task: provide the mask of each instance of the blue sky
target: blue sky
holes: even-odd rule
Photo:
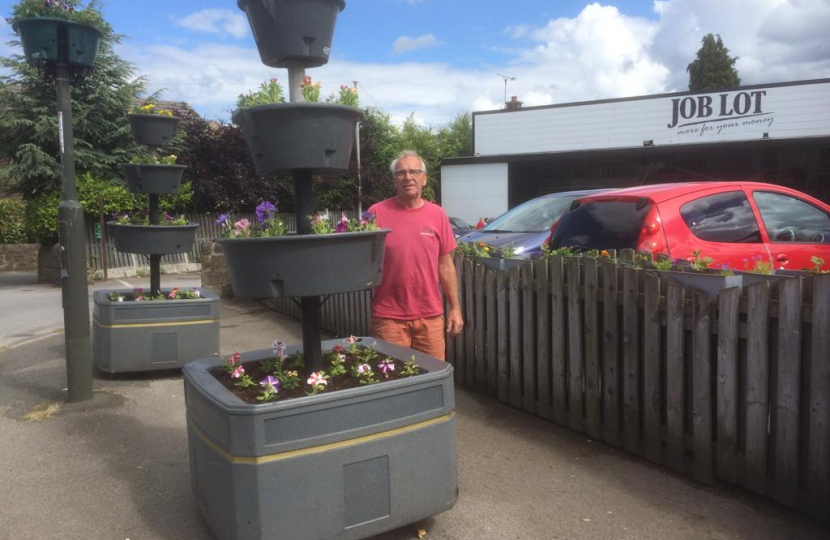
[[[830,41],[825,37],[830,26],[830,0],[615,0],[604,3],[569,0],[486,2],[471,0],[346,0],[346,9],[339,15],[329,64],[307,73],[323,84],[324,95],[358,79],[362,105],[379,106],[399,122],[412,113],[418,121],[430,125],[444,124],[460,112],[501,108],[505,92],[503,74],[517,79],[508,83],[507,92],[531,106],[684,90],[687,82],[686,66],[694,57],[704,33],[719,33],[738,60],[738,70],[745,84],[830,77]],[[148,91],[164,89],[163,98],[186,101],[206,117],[228,119],[237,95],[251,89],[267,78],[288,79],[285,71],[261,65],[247,22],[234,0],[106,0],[104,16],[125,39],[118,52],[148,78]],[[14,37],[8,25],[2,24],[3,42]],[[8,15],[14,2],[1,0],[2,12]],[[13,49],[2,45],[0,54],[8,55]]]

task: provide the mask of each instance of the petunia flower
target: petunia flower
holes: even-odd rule
[[[351,335],[351,336],[345,339],[346,343],[350,344],[354,344],[358,342],[358,338],[355,336]]]
[[[179,291],[178,288],[173,288],[169,294],[168,293],[168,298],[171,299],[175,299],[178,294]]]
[[[340,354],[344,352],[345,352],[345,347],[344,347],[341,345],[336,345],[332,347],[332,352],[335,353]]]
[[[357,366],[357,372],[362,375],[363,374],[372,372],[371,366],[368,364],[364,363]]]
[[[277,207],[268,201],[263,201],[260,205],[256,207],[256,215],[258,220],[262,223],[269,219],[272,219],[277,211]]]
[[[319,372],[314,372],[308,377],[307,384],[314,386],[322,385],[320,386],[326,386],[328,382],[325,378],[323,374]]]
[[[241,358],[241,354],[237,351],[236,350],[229,358],[228,356],[227,363],[231,366],[233,366],[239,364]]]
[[[348,225],[349,221],[345,213],[341,213],[341,218],[336,227],[336,232],[340,233],[342,232],[346,232],[348,229]]]
[[[231,375],[234,378],[240,378],[245,372],[245,371],[244,367],[240,364],[234,370]]]
[[[221,225],[225,223],[229,218],[229,214],[221,214],[215,221],[216,225]]]
[[[395,365],[393,359],[386,359],[386,360],[379,362],[378,368],[384,373],[388,373],[395,370]]]
[[[266,387],[270,387],[274,393],[278,393],[281,387],[281,383],[279,379],[269,375],[263,379],[260,383],[261,386]]]

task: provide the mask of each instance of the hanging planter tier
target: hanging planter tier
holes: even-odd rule
[[[109,299],[109,293],[132,294],[132,290],[114,290],[96,291],[93,296],[93,357],[96,369],[108,373],[124,373],[179,368],[192,361],[210,356],[219,351],[220,301],[217,295],[206,289],[199,288],[200,298],[192,299],[117,302]],[[170,294],[170,289],[164,289],[160,292],[165,295]]]
[[[328,62],[337,14],[345,8],[344,0],[237,0],[238,7],[246,13],[262,62],[267,66],[281,68],[296,64],[308,68],[322,66]]]
[[[251,238],[217,238],[213,240],[222,245],[234,294],[239,297],[258,298],[320,296],[362,290],[378,286],[381,282],[385,237],[392,230],[382,230],[316,235],[297,235]]]
[[[35,17],[18,20],[13,25],[13,30],[19,35],[27,63],[36,68],[43,62],[64,62],[74,67],[91,68],[94,64],[100,41],[103,35],[101,31],[91,26],[62,19],[46,17]]]
[[[199,509],[218,540],[357,540],[413,523],[454,507],[457,496],[456,434],[452,366],[412,350],[364,337],[363,344],[373,345],[379,354],[408,361],[412,355],[426,373],[402,379],[295,399],[258,404],[245,404],[210,374],[222,364],[222,359],[210,358],[190,363],[183,368],[185,390],[191,485]],[[271,349],[242,353],[242,363],[274,357]],[[323,350],[329,350],[343,340],[322,342]],[[299,347],[289,347],[289,355]]]
[[[180,118],[176,117],[154,114],[127,114],[129,120],[135,143],[141,145],[158,147],[169,145],[177,128]]]
[[[129,189],[132,193],[151,194],[171,194],[176,192],[181,182],[185,166],[180,165],[136,164],[120,164]]]
[[[240,126],[244,134],[258,174],[300,171],[327,172],[344,172],[348,170],[355,134],[355,125],[364,117],[359,108],[333,104],[300,102],[240,108],[233,113],[233,122]]]
[[[124,225],[113,222],[107,222],[107,231],[114,244],[117,251],[128,253],[155,255],[162,255],[184,253],[190,252],[194,243],[198,222],[180,226],[142,225]]]
[[[514,268],[524,266],[533,262],[531,259],[499,258],[475,257],[475,262],[490,270],[496,271],[497,270],[508,271]]]

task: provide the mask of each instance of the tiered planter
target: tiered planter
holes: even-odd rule
[[[188,362],[213,355],[219,351],[219,297],[205,289],[199,289],[200,298],[191,299],[117,302],[107,299],[110,293],[129,295],[132,291],[99,291],[94,294],[93,354],[95,366],[102,372],[115,373],[137,372],[180,368]],[[150,255],[151,280],[149,295],[169,294],[171,290],[160,290],[160,262],[163,255],[191,252],[198,223],[177,226],[159,225],[158,195],[176,192],[185,167],[175,165],[121,164],[130,192],[148,194],[151,225],[136,225],[107,222],[107,232],[118,252]],[[128,116],[136,143],[151,145],[151,155],[155,155],[155,147],[171,142],[179,118],[152,114],[133,114]]]
[[[206,289],[200,289],[201,298],[183,300],[133,301],[121,302],[109,300],[108,295],[114,293],[131,294],[131,290],[99,291],[94,292],[93,330],[96,366],[100,371],[110,373],[137,372],[181,368],[188,362],[204,357],[219,350],[220,305],[218,296]],[[166,295],[171,291],[163,288],[162,293]]]
[[[713,299],[717,298],[722,289],[734,287],[742,288],[743,284],[743,279],[741,275],[726,276],[722,276],[716,273],[650,270],[655,273],[662,279],[668,279],[676,281],[685,287],[691,287],[705,293],[709,297]]]
[[[514,268],[524,266],[533,262],[529,259],[499,258],[475,257],[475,262],[491,270],[499,270],[508,271]]]
[[[364,115],[358,108],[341,105],[318,103],[287,103],[241,108],[234,112],[233,121],[240,126],[244,134],[258,174],[265,174],[290,171],[340,171],[348,168],[355,135],[355,127]]]
[[[342,233],[335,235],[312,235],[234,239],[215,239],[223,246],[234,295],[253,298],[296,297],[335,294],[371,288],[380,284],[382,275],[384,240],[389,230]]]
[[[34,67],[39,67],[44,62],[55,62],[62,61],[75,68],[92,68],[103,32],[94,27],[62,19],[45,17],[36,17],[19,20],[13,24],[13,29],[20,37],[27,63]],[[64,53],[67,58],[60,58]]]
[[[415,351],[364,337],[362,346],[373,346],[380,355],[406,361],[412,357],[426,373],[387,382],[259,404],[245,404],[210,374],[221,365],[221,359],[207,358],[184,367],[191,476],[194,499],[218,540],[358,540],[406,525],[452,508],[458,495],[452,366]],[[294,172],[298,235],[275,237],[216,239],[222,244],[235,295],[246,297],[299,297],[303,316],[303,347],[289,347],[288,355],[301,349],[307,371],[321,370],[323,352],[342,342],[320,342],[319,310],[323,295],[361,290],[381,284],[385,230],[312,236],[307,214],[313,213],[312,172],[345,172],[348,168],[356,123],[363,115],[357,108],[315,103],[298,103],[298,89],[306,69],[327,63],[335,17],[345,4],[342,0],[238,0],[239,7],[246,12],[264,64],[288,68],[292,103],[242,108],[232,118],[242,128],[259,173]],[[274,357],[271,350],[242,353],[242,363]]]
[[[243,404],[208,372],[218,367],[222,360],[208,359],[192,363],[184,368],[192,488],[198,507],[219,540],[361,539],[397,528],[452,508],[457,496],[457,473],[452,366],[424,355],[384,342],[363,338],[365,343],[374,345],[379,354],[408,359],[413,353],[419,365],[429,373],[375,385],[263,405]],[[272,350],[243,353],[242,362],[269,358]],[[326,349],[342,341],[323,342]]]

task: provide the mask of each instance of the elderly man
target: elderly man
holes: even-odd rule
[[[458,335],[464,325],[459,304],[457,281],[452,255],[457,243],[446,214],[442,208],[422,198],[422,192],[427,180],[424,161],[413,151],[404,151],[390,165],[396,191],[395,196],[371,206],[368,210],[375,214],[379,227],[393,229],[386,239],[382,283],[374,292],[372,329],[374,337],[418,350],[441,360],[445,359],[445,331],[451,337]],[[441,290],[446,298],[449,309],[445,323]]]

